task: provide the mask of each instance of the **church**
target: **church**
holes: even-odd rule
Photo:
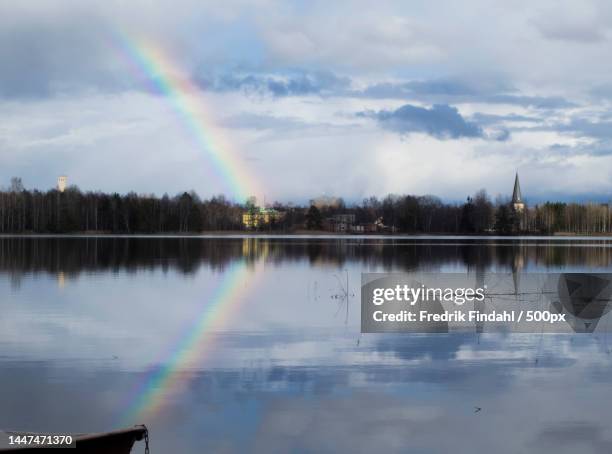
[[[523,202],[520,185],[518,173],[517,171],[515,178],[513,193],[511,202],[512,206],[517,213],[522,213],[525,209],[525,203]]]

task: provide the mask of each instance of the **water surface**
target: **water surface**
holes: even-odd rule
[[[324,452],[507,453],[527,452],[612,453],[609,400],[612,395],[612,358],[608,334],[552,335],[410,334],[361,335],[359,331],[359,284],[361,272],[391,271],[466,272],[476,276],[490,272],[537,271],[608,271],[612,262],[612,241],[604,239],[421,237],[223,237],[205,238],[49,237],[0,237],[0,294],[2,298],[0,335],[0,428],[33,431],[98,432],[136,423],[149,425],[153,452],[275,452],[320,453]]]

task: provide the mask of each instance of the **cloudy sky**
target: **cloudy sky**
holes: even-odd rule
[[[175,60],[175,69],[198,85],[197,100],[205,105],[218,131],[257,184],[258,198],[303,201],[322,194],[342,196],[349,200],[390,193],[435,194],[446,200],[459,200],[483,187],[492,195],[508,195],[518,169],[526,199],[610,199],[612,191],[612,5],[602,1],[534,1],[492,2],[475,0],[424,2],[297,1],[281,2],[268,0],[208,2],[199,0],[147,1],[28,0],[21,2],[0,2],[0,185],[7,185],[11,176],[22,176],[26,187],[50,188],[60,173],[82,189],[164,194],[192,188],[204,196],[219,193],[231,194],[233,189],[172,107],[172,102],[131,69],[115,37],[152,42]]]

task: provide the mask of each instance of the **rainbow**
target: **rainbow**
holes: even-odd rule
[[[236,201],[241,202],[251,195],[263,193],[248,171],[244,163],[226,140],[223,133],[217,126],[213,115],[206,108],[206,104],[202,91],[160,47],[144,41],[131,38],[115,30],[112,35],[114,47],[119,49],[118,55],[122,56],[130,68],[147,81],[154,91],[166,98],[192,138],[197,148],[201,150],[209,157],[214,169]]]
[[[124,59],[130,70],[134,71],[137,80],[144,80],[154,91],[166,99],[193,140],[197,148],[206,154],[217,174],[230,191],[236,201],[244,201],[249,195],[263,193],[250,175],[243,162],[225,139],[206,107],[205,99],[200,89],[160,47],[144,41],[135,39],[114,29],[110,35],[113,49]],[[184,336],[172,343],[170,353],[155,363],[160,365],[152,370],[137,387],[122,419],[127,423],[148,420],[160,411],[167,397],[179,393],[188,384],[191,374],[214,348],[214,330],[224,326],[243,300],[247,287],[248,272],[245,263],[237,263],[225,272],[216,290],[203,306],[202,310]]]
[[[161,365],[147,375],[134,394],[134,398],[123,418],[123,423],[132,424],[137,422],[148,421],[161,411],[166,400],[170,395],[179,395],[189,382],[191,374],[198,369],[202,362],[213,350],[215,334],[213,330],[226,325],[238,309],[247,291],[249,274],[245,263],[231,264],[231,268],[225,271],[220,283],[206,305],[182,338],[175,342],[170,354],[167,358],[156,363]]]

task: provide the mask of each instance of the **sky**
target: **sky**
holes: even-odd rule
[[[252,182],[245,189],[261,201],[303,202],[320,195],[339,196],[348,201],[389,194],[433,194],[447,201],[460,201],[484,187],[492,197],[511,195],[515,172],[519,172],[526,201],[561,200],[612,200],[612,3],[594,0],[493,2],[476,0],[407,2],[227,0],[221,3],[198,0],[149,1],[26,0],[21,2],[0,1],[0,186],[8,186],[11,177],[20,176],[27,188],[50,189],[62,173],[83,190],[170,194],[193,189],[205,198],[218,193],[232,197],[235,189],[207,148],[197,141],[166,95],[151,88],[151,81],[135,71],[117,39],[151,43],[172,58],[174,70],[197,87],[190,95],[208,111],[208,126]]]

